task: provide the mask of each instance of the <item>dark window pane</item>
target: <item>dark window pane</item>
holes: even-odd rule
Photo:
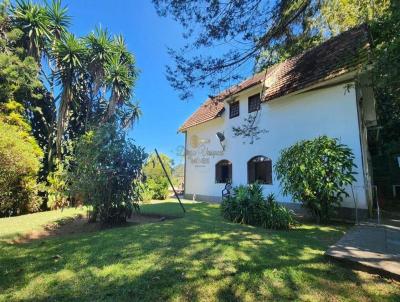
[[[266,162],[258,162],[256,163],[255,164],[255,181],[257,181],[261,183],[266,183],[267,175],[267,173]]]
[[[232,118],[239,116],[239,101],[237,101],[235,102],[230,104],[230,112],[229,117]]]
[[[224,182],[229,179],[229,170],[230,170],[228,165],[225,165],[221,166],[221,180]]]
[[[216,164],[216,180],[215,178],[216,183],[230,183],[232,179],[232,163],[226,160],[222,160]]]
[[[248,164],[248,183],[254,183],[255,181],[255,163],[251,161],[249,161]]]
[[[248,112],[250,113],[256,111],[260,109],[260,97],[259,93],[248,98]]]
[[[248,162],[248,182],[251,183],[258,182],[264,184],[272,184],[272,161],[266,157],[261,156],[257,156],[252,159]]]

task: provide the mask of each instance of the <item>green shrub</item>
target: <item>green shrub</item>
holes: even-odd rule
[[[147,190],[152,192],[152,199],[160,200],[164,200],[168,198],[169,192],[169,183],[164,171],[155,153],[152,153],[148,158],[144,166],[143,171],[146,177],[145,186]],[[172,177],[172,160],[166,155],[161,153],[160,156],[163,162],[165,168],[169,176]]]
[[[153,198],[153,193],[144,182],[138,179],[135,179],[133,183],[135,189],[134,194],[134,200],[140,201],[144,203],[150,202]]]
[[[164,200],[169,197],[168,196],[169,192],[168,187],[169,189],[169,184],[167,178],[165,177],[159,177],[154,179],[152,178],[146,180],[145,184],[147,188],[151,193],[152,191],[152,199],[160,200]]]
[[[112,122],[101,126],[84,134],[78,141],[75,148],[75,159],[74,166],[68,178],[71,183],[71,192],[82,197],[84,204],[93,207],[91,220],[99,219],[103,223],[111,224],[122,223],[131,215],[134,210],[138,210],[137,190],[135,188],[135,182],[146,156],[142,148],[135,146],[131,141],[126,139],[125,132]]]
[[[48,200],[48,204],[47,204],[50,209],[55,209],[62,208],[68,206],[68,196],[67,192],[68,188],[67,183],[67,169],[65,168],[63,163],[57,160],[55,166],[55,170],[48,175],[47,180],[48,184],[47,188]]]
[[[144,186],[144,188],[142,192],[141,193],[141,201],[145,203],[149,202],[154,199],[153,198],[154,192],[150,190],[147,186]]]
[[[288,229],[295,224],[294,215],[292,211],[277,203],[273,194],[269,195],[266,200],[264,198],[261,185],[256,183],[247,186],[241,185],[233,189],[233,195],[223,198],[221,205],[221,213],[224,218],[237,223],[247,224],[272,229]]]
[[[296,224],[293,211],[277,203],[274,194],[269,194],[266,199],[262,217],[264,218],[262,221],[262,227],[270,229],[289,229],[291,226]]]
[[[344,196],[348,196],[344,186],[351,185],[355,179],[353,169],[355,166],[354,161],[354,156],[350,148],[344,145],[339,143],[338,139],[330,138],[326,136],[322,136],[311,140],[307,140],[301,141],[290,147],[281,151],[281,155],[275,166],[277,177],[280,182],[285,195],[291,195],[294,201],[302,202],[305,207],[309,209],[316,218],[318,222],[328,222],[332,214],[336,207],[340,206]]]
[[[29,133],[19,126],[4,123],[0,116],[0,216],[7,216],[23,214],[36,211],[40,208],[41,199],[38,195],[39,186],[37,182],[37,177],[41,164],[41,160],[43,153],[36,141]]]

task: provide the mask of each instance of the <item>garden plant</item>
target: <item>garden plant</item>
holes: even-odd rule
[[[286,230],[295,225],[294,213],[277,202],[274,195],[270,193],[265,199],[263,195],[262,186],[257,183],[246,185],[241,185],[233,189],[233,194],[223,198],[221,205],[221,212],[223,217],[233,222],[258,226],[270,229],[286,229]]]
[[[292,196],[293,200],[301,203],[311,212],[318,222],[328,223],[331,217],[336,208],[339,207],[344,198],[349,196],[347,190],[355,180],[353,169],[356,167],[354,163],[354,155],[349,147],[340,143],[338,139],[321,136],[314,139],[300,141],[292,146],[281,151],[281,155],[275,166],[278,182],[279,180],[284,194]]]

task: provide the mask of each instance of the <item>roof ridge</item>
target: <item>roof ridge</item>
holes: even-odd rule
[[[320,82],[337,76],[349,72],[358,66],[365,59],[363,49],[369,44],[367,32],[368,28],[366,24],[360,25],[334,36],[320,44],[305,51],[295,56],[273,65],[245,79],[239,83],[226,89],[213,98],[209,98],[203,102],[201,106],[189,117],[179,129],[179,131],[183,131],[188,128],[218,117],[220,112],[224,106],[222,101],[228,97],[250,88],[266,80],[271,76],[273,80],[264,92],[263,101],[268,101],[294,92]],[[208,109],[204,106],[211,101],[215,101],[215,106],[211,106]],[[261,77],[262,73],[266,76]]]
[[[252,78],[261,73],[266,72],[266,76],[268,75],[271,70],[269,72],[268,69],[270,69],[275,68],[282,64],[286,63],[285,62],[294,60],[300,58],[308,53],[309,53],[316,50],[317,49],[322,46],[327,46],[325,45],[333,42],[331,41],[341,40],[339,39],[342,35],[349,34],[350,31],[354,31],[358,29],[363,29],[361,28],[365,27],[365,31],[368,27],[367,25],[368,24],[364,23],[362,24],[354,27],[348,30],[331,37],[327,40],[322,42],[322,43],[305,50],[302,52],[294,56],[288,58],[281,62],[276,63],[266,68],[268,70],[263,70],[253,74],[254,75],[250,76],[242,81],[238,84],[231,86],[232,87],[239,85],[244,82]]]
[[[363,23],[363,24],[353,27],[336,35],[331,37],[327,40],[326,40],[321,43],[310,48],[305,50],[302,52],[279,63],[278,64],[284,63],[285,61],[293,59],[299,57],[306,54],[307,53],[314,51],[322,46],[326,46],[328,44],[341,39],[339,38],[343,38],[343,35],[348,35],[353,32],[358,30],[361,29],[367,30],[368,27],[366,23]],[[276,64],[272,65],[275,66],[275,65]]]

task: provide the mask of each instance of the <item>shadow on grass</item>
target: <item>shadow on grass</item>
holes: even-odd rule
[[[168,300],[203,301],[280,300],[328,300],[333,296],[350,300],[375,300],[368,288],[358,285],[367,282],[380,283],[384,286],[391,286],[383,298],[388,300],[397,298],[400,293],[400,286],[396,284],[388,285],[385,279],[362,280],[357,273],[329,262],[323,256],[325,249],[342,235],[345,228],[337,227],[302,226],[291,231],[269,231],[255,227],[238,225],[222,220],[217,205],[200,204],[184,204],[188,210],[183,219],[169,220],[155,224],[147,224],[126,228],[106,230],[95,233],[52,239],[19,246],[1,244],[0,265],[5,273],[0,278],[0,299],[32,301],[54,300],[61,301],[89,301],[98,300],[121,301],[164,301]],[[179,206],[169,202],[144,206],[144,212],[171,215],[179,213]],[[58,254],[62,258],[53,258]]]

